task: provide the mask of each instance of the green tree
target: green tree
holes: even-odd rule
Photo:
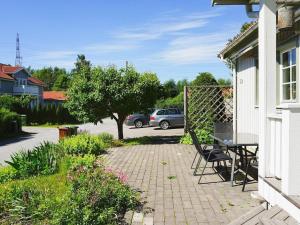
[[[123,123],[127,115],[136,111],[140,111],[152,107],[155,103],[157,98],[159,86],[159,80],[155,74],[149,73],[139,74],[131,65],[126,69],[122,68],[118,70],[115,66],[110,66],[106,68],[96,67],[91,68],[86,64],[80,66],[78,72],[75,76],[69,89],[67,94],[68,100],[65,105],[80,121],[90,121],[96,123],[109,116],[116,121],[118,129],[118,135],[119,139],[123,139]]]
[[[218,84],[224,86],[228,86],[232,85],[232,83],[231,79],[227,79],[221,78],[219,79],[218,80]]]
[[[53,85],[52,90],[57,91],[62,91],[67,90],[70,82],[70,76],[66,75],[68,74],[60,74],[55,81],[55,83]]]
[[[75,63],[75,67],[72,72],[76,74],[81,73],[83,72],[82,68],[85,68],[85,73],[90,73],[91,69],[92,66],[90,61],[86,60],[86,58],[84,54],[79,54],[77,57],[77,59]]]
[[[178,88],[177,90],[177,86],[174,80],[172,79],[171,79],[167,81],[163,84],[164,96],[164,98],[170,98],[170,97],[172,98],[178,95],[179,93]]]
[[[199,74],[196,78],[192,83],[193,86],[211,85],[218,85],[218,83],[212,74],[208,72],[201,72],[203,73],[199,73]]]
[[[179,92],[183,92],[184,90],[184,86],[188,86],[189,84],[188,80],[186,79],[181,80],[177,81],[176,87],[177,85],[177,89]]]
[[[60,77],[68,77],[68,74],[65,69],[60,68],[56,67],[46,67],[41,69],[36,70],[30,69],[32,72],[32,76],[33,76],[43,81],[46,85],[46,90],[53,90],[54,84],[56,90],[66,90],[65,83],[61,81],[57,81],[59,77],[59,79],[65,79]],[[58,86],[61,84],[63,86]]]

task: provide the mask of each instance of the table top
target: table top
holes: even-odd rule
[[[258,135],[249,133],[238,133],[235,141],[232,133],[216,133],[212,135],[211,136],[211,137],[225,145],[230,146],[258,146]]]

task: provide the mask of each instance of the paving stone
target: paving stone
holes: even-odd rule
[[[154,223],[154,218],[152,217],[144,217],[143,225],[153,225]]]
[[[144,207],[154,211],[146,215],[134,213],[135,224],[143,224],[148,225],[147,222],[157,225],[179,225],[204,224],[211,225],[226,224],[248,211],[253,207],[259,205],[259,202],[251,198],[250,194],[246,192],[242,192],[240,186],[231,187],[230,182],[222,182],[220,178],[217,174],[202,177],[204,184],[197,184],[199,177],[193,176],[193,172],[190,168],[194,155],[195,148],[189,145],[173,144],[164,144],[160,145],[145,145],[128,147],[112,148],[106,156],[111,167],[126,172],[128,176],[128,184],[134,188],[139,188],[142,192],[143,201],[146,202]],[[257,189],[257,184],[248,184],[249,189]],[[208,168],[207,173],[213,172],[211,168]],[[167,176],[174,176],[175,178],[170,180]],[[163,161],[168,163],[165,165],[160,164]],[[209,183],[213,181],[217,183]]]
[[[143,221],[143,213],[134,212],[132,220],[133,223],[142,223]]]

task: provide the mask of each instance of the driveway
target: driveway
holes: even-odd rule
[[[4,161],[9,159],[11,154],[15,152],[19,151],[23,149],[30,149],[44,141],[58,142],[58,128],[28,127],[23,127],[23,131],[27,132],[28,134],[24,136],[17,138],[11,139],[4,141],[0,141],[0,163],[3,163]],[[132,138],[146,136],[179,136],[183,134],[183,128],[178,128],[166,130],[162,130],[158,128],[148,127],[137,129],[133,127],[128,127],[124,125],[124,138]],[[99,123],[96,125],[90,123],[79,125],[79,130],[84,130],[89,132],[93,134],[98,134],[102,132],[107,132],[113,134],[116,139],[117,137],[117,126],[115,121],[108,118],[103,120],[103,123]]]

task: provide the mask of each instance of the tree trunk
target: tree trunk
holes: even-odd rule
[[[118,138],[119,140],[123,140],[124,139],[123,132],[123,121],[119,119],[117,122],[118,130]]]

